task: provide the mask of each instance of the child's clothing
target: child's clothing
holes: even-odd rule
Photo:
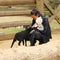
[[[43,31],[44,29],[44,28],[42,24],[43,20],[42,17],[38,17],[36,20],[36,22],[32,27],[32,28],[37,27],[38,30]]]

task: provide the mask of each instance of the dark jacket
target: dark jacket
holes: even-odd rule
[[[48,19],[46,16],[43,16],[43,23],[42,23],[44,27],[44,29],[43,34],[47,36],[49,39],[52,38],[51,34],[51,30]]]
[[[42,32],[43,36],[42,39],[44,43],[48,42],[52,37],[51,32],[51,30],[48,19],[46,16],[41,17],[43,18],[43,23],[42,23],[44,27],[44,31]]]
[[[43,20],[43,23],[42,23],[44,27],[44,31],[40,31],[40,32],[42,35],[42,39],[44,43],[48,42],[50,38],[51,39],[52,38],[51,34],[51,30],[48,19],[46,16],[42,16]],[[32,26],[35,22],[35,20],[32,20]]]

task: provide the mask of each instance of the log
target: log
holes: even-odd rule
[[[0,28],[4,28],[13,27],[22,26],[20,25],[24,26],[31,25],[31,22],[22,22],[17,21],[13,22],[10,22],[0,23]]]
[[[0,41],[7,40],[9,40],[14,38],[15,33],[6,34],[2,34],[1,32],[0,37]]]
[[[44,15],[44,1],[42,0],[36,0],[36,7],[41,13],[42,14]]]
[[[58,7],[54,12],[54,8],[53,10],[52,8],[45,0],[44,4],[45,6],[50,12],[50,13],[54,16],[50,18],[52,19],[53,17],[60,25],[60,18],[56,15],[59,10],[60,12],[60,6],[58,6]],[[50,19],[49,18],[49,20],[50,20]]]
[[[60,14],[60,4],[57,8],[56,10],[55,8],[54,15],[49,18],[49,20],[51,23],[54,18],[60,25],[60,15],[57,14]]]
[[[0,59],[3,60],[60,60],[60,41],[53,41],[49,42],[49,43],[38,46],[28,47],[23,47],[25,46],[21,47],[21,46],[16,48],[2,49],[0,49]],[[3,47],[4,47],[4,46],[3,45]]]
[[[15,16],[26,15],[30,15],[31,10],[23,10],[25,11],[21,10],[23,11],[0,11],[0,16]]]
[[[12,22],[0,23],[0,28],[4,28],[13,27],[22,26],[20,25],[24,26],[31,25],[31,22],[24,22],[14,21],[16,22]],[[13,39],[13,38],[15,34],[15,33],[8,34],[0,33],[0,41],[3,40],[8,40]]]
[[[45,7],[49,10],[52,15],[54,15],[54,9],[52,9],[52,8],[45,0],[44,3]]]
[[[60,17],[56,16],[54,18],[60,25]]]
[[[32,4],[36,1],[34,0],[0,0],[0,6],[7,6],[16,5],[27,4]]]
[[[49,0],[50,2],[55,3],[60,3],[60,0]]]

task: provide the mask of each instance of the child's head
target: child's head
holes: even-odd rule
[[[34,9],[31,11],[31,15],[33,19],[37,19],[36,18],[41,16],[40,12],[36,9]]]

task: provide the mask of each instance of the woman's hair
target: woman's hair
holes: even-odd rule
[[[31,11],[31,15],[34,15],[39,17],[43,15],[36,9],[34,9]]]

